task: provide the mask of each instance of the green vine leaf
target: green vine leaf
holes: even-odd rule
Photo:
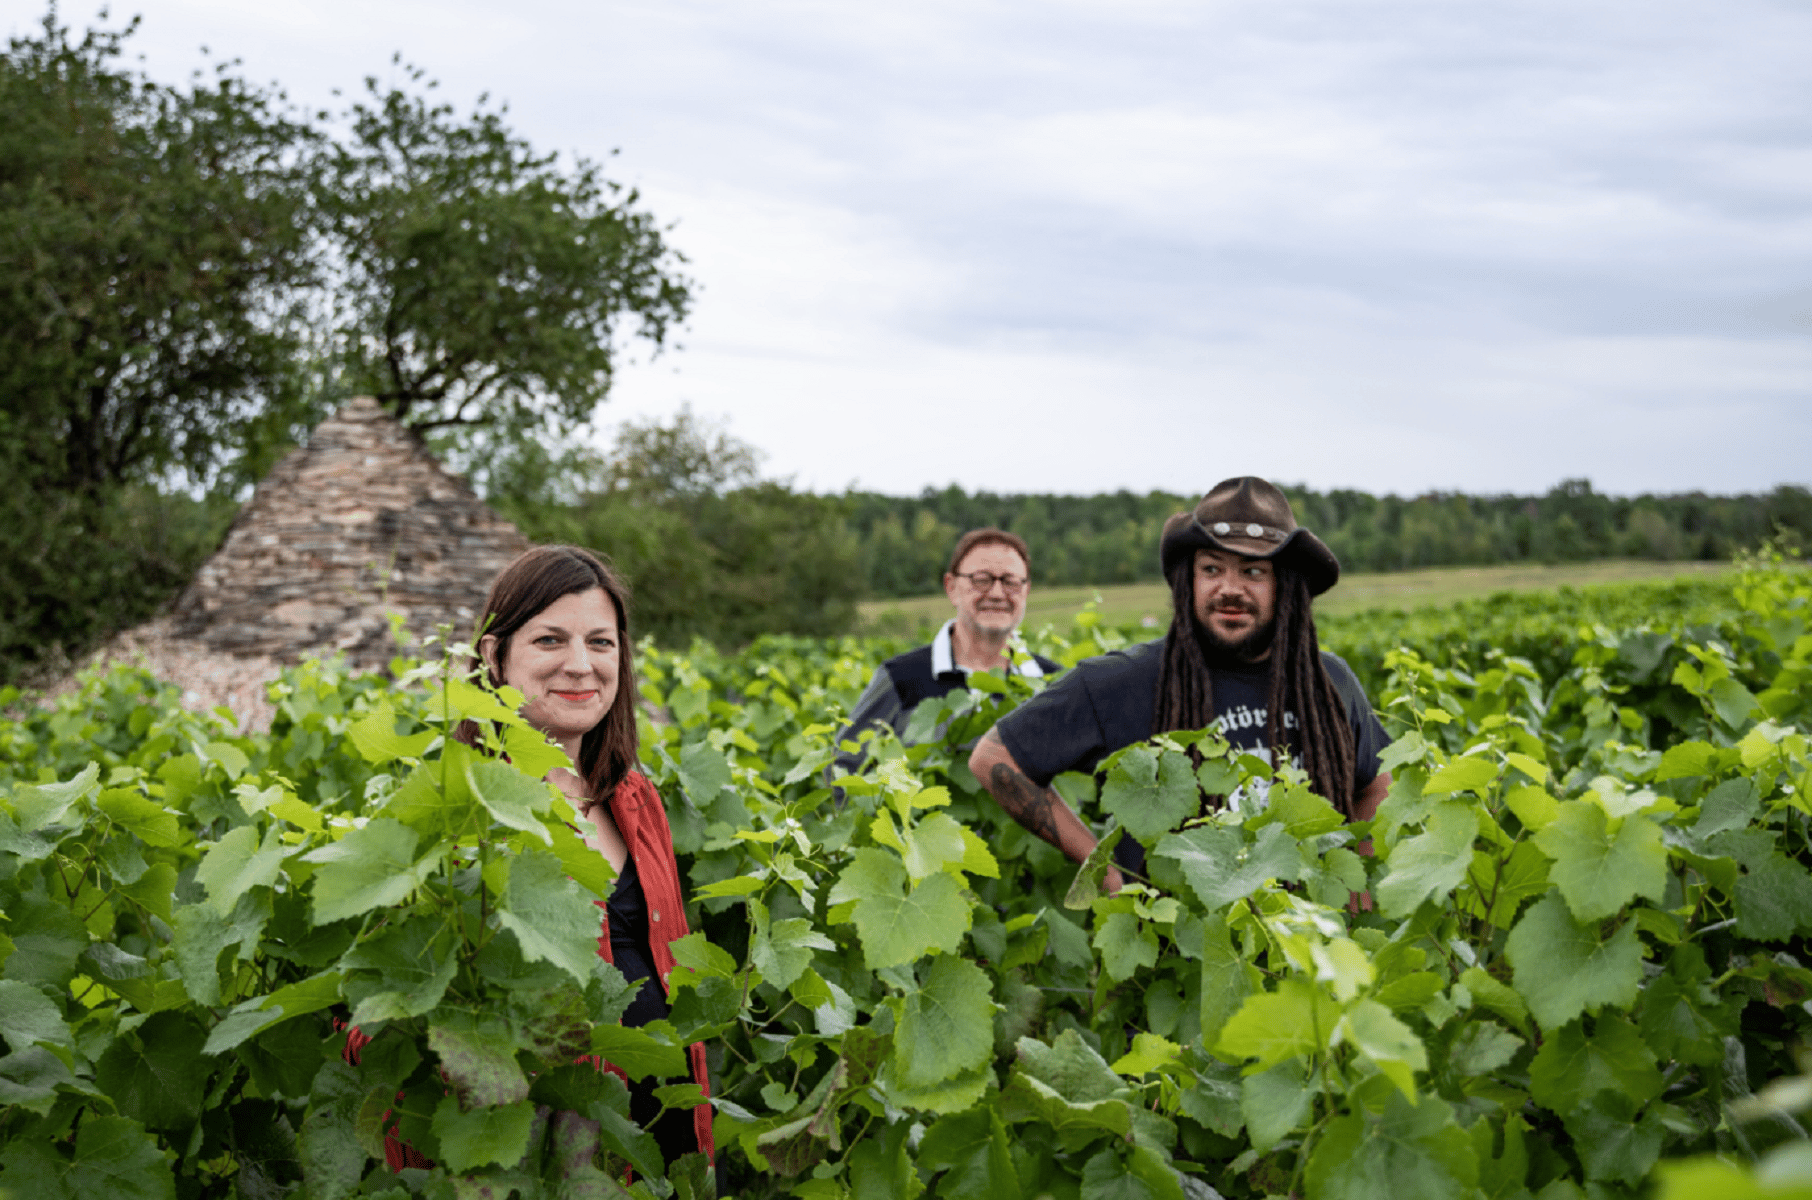
[[[1270,881],[1296,881],[1306,868],[1297,842],[1282,824],[1270,824],[1258,831],[1255,842],[1248,842],[1245,832],[1236,826],[1201,826],[1163,837],[1153,851],[1153,857],[1175,861],[1183,877],[1207,910],[1214,911],[1250,895]]]
[[[1148,845],[1197,813],[1201,804],[1201,794],[1188,756],[1173,750],[1160,752],[1149,747],[1136,747],[1122,754],[1108,771],[1100,802],[1103,810],[1136,838]]]
[[[924,971],[922,985],[906,994],[898,1031],[895,1038],[891,1085],[904,1092],[920,1091],[982,1067],[992,1055],[994,1006],[989,976],[975,964],[947,954],[934,957]]]
[[[440,1062],[443,1075],[454,1088],[466,1107],[479,1108],[514,1104],[528,1096],[529,1085],[515,1056],[519,1047],[516,1039],[504,1022],[463,1013],[449,1013],[438,1017],[429,1027],[426,1040]]]
[[[377,705],[364,717],[348,726],[347,734],[366,761],[374,765],[381,765],[397,758],[418,758],[438,735],[434,730],[424,730],[407,736],[396,732],[397,713],[390,703],[384,702]]]
[[[473,795],[496,822],[508,828],[531,834],[545,845],[552,843],[541,815],[550,808],[553,798],[551,785],[526,775],[514,765],[489,759],[474,761],[468,768],[467,783]]]
[[[1309,1194],[1328,1200],[1443,1200],[1472,1193],[1478,1182],[1478,1158],[1469,1138],[1453,1119],[1452,1111],[1444,1101],[1429,1096],[1412,1105],[1401,1093],[1393,1093],[1378,1116],[1363,1109],[1332,1120],[1315,1146],[1308,1163],[1307,1180]]]
[[[1505,951],[1514,969],[1514,986],[1544,1030],[1555,1030],[1585,1012],[1609,1005],[1620,1008],[1634,1006],[1640,988],[1642,951],[1635,922],[1626,922],[1607,938],[1601,938],[1598,928],[1576,923],[1559,892],[1551,892],[1528,910],[1509,935]]]
[[[449,1170],[462,1173],[493,1164],[511,1166],[520,1161],[527,1149],[535,1107],[526,1100],[513,1103],[462,1110],[457,1098],[450,1095],[442,1099],[433,1116],[432,1128],[440,1143],[441,1160]]]
[[[787,918],[758,927],[750,951],[750,960],[767,981],[780,988],[790,988],[812,964],[814,950],[833,951],[837,948],[831,939],[814,929],[811,921],[805,918]]]
[[[84,1121],[76,1134],[73,1159],[64,1158],[49,1140],[14,1139],[0,1154],[6,1185],[12,1194],[54,1200],[176,1200],[176,1185],[172,1167],[155,1140],[136,1122],[119,1116],[96,1116]]]
[[[530,847],[510,860],[508,890],[496,913],[500,925],[516,937],[525,960],[546,961],[564,970],[582,988],[588,983],[596,958],[604,913],[581,888],[566,877],[560,862],[553,854]]]
[[[1084,1166],[1080,1196],[1085,1200],[1186,1200],[1177,1172],[1156,1151],[1141,1145],[1133,1145],[1122,1150],[1111,1148],[1098,1151]]]
[[[421,884],[438,866],[445,852],[437,849],[417,861],[415,853],[419,838],[414,829],[389,818],[375,818],[363,828],[350,831],[342,840],[303,855],[305,861],[323,865],[313,878],[314,923],[318,926],[360,915],[373,909],[398,904]]]
[[[269,886],[276,881],[284,859],[292,850],[281,839],[281,830],[274,824],[267,828],[261,841],[257,827],[252,825],[241,826],[228,832],[208,850],[196,867],[195,876],[206,888],[216,912],[224,916],[233,912],[242,896],[252,888]]]
[[[1426,1050],[1420,1038],[1385,1006],[1373,1000],[1362,1000],[1340,1017],[1339,1035],[1368,1059],[1413,1103],[1417,1098],[1413,1074],[1427,1069]]]
[[[1652,1051],[1632,1024],[1618,1017],[1606,1014],[1599,1016],[1588,1036],[1583,1021],[1575,1020],[1547,1036],[1530,1067],[1530,1090],[1539,1103],[1565,1116],[1604,1089],[1616,1090],[1630,1097],[1638,1107],[1659,1094],[1664,1083]]]
[[[38,988],[16,980],[0,980],[0,1036],[11,1049],[22,1049],[40,1042],[65,1047],[70,1044],[70,1030],[59,1008]]]
[[[460,964],[450,932],[420,918],[395,927],[349,951],[340,962],[345,969],[377,972],[378,979],[346,984],[347,999],[355,1005],[349,1024],[366,1027],[384,1021],[425,1015],[439,1005]]]
[[[955,953],[971,922],[970,904],[961,896],[961,886],[954,877],[942,871],[932,874],[907,893],[907,872],[897,857],[879,849],[857,849],[827,899],[835,906],[854,902],[853,917],[863,948],[865,964],[873,971],[914,961],[930,952]]]
[[[992,1200],[996,1197],[1020,1195],[1020,1189],[1007,1132],[998,1109],[990,1106],[942,1117],[927,1129],[918,1149],[915,1164],[922,1169],[945,1172],[938,1186],[938,1195],[953,1200]]]
[[[1253,1070],[1264,1070],[1294,1058],[1312,1056],[1327,1049],[1341,1015],[1338,1005],[1321,989],[1297,977],[1287,977],[1274,992],[1261,992],[1248,996],[1239,1010],[1226,1023],[1214,1051],[1235,1060],[1254,1059]]]
[[[1472,862],[1471,849],[1479,831],[1479,814],[1470,805],[1445,801],[1432,807],[1422,833],[1400,841],[1389,851],[1388,872],[1375,890],[1378,903],[1387,916],[1407,917],[1429,899],[1442,900],[1463,882]]]
[[[207,1085],[217,1063],[201,1052],[208,1037],[197,1021],[186,1013],[167,1011],[154,1014],[137,1029],[138,1046],[126,1038],[116,1039],[95,1065],[95,1082],[115,1104],[119,1113],[154,1130],[186,1130],[200,1116]]]
[[[1600,805],[1585,800],[1562,803],[1554,820],[1535,836],[1534,842],[1554,863],[1549,876],[1578,920],[1585,922],[1613,916],[1637,896],[1658,904],[1663,898],[1667,879],[1667,855],[1660,826],[1638,813],[1623,818],[1615,830]]]

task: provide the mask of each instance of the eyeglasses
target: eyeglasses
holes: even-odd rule
[[[1021,591],[1027,586],[1028,580],[1023,577],[1008,575],[998,575],[984,571],[968,573],[954,573],[957,577],[965,579],[979,592],[986,593],[998,582],[1007,594],[1015,594]]]

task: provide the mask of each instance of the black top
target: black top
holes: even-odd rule
[[[607,904],[612,956],[617,968],[628,982],[641,981],[641,986],[621,1019],[622,1025],[635,1027],[670,1016],[670,1010],[650,960],[648,908],[633,855],[627,855]],[[670,1164],[683,1154],[699,1150],[691,1112],[683,1108],[670,1109],[660,1116],[662,1107],[653,1093],[658,1087],[687,1079],[664,1080],[654,1075],[629,1083],[631,1120],[654,1134],[664,1160]]]
[[[888,725],[898,734],[903,734],[915,708],[925,701],[938,699],[967,686],[968,671],[956,667],[940,672],[933,672],[933,645],[927,644],[888,659],[879,666],[856,704],[849,723],[838,735],[837,744],[854,739],[865,729],[882,724]],[[1062,665],[1040,654],[1032,656],[1046,679],[1063,671]],[[839,753],[837,760],[847,771],[854,772],[862,765],[866,753]]]
[[[891,681],[901,709],[906,713],[924,701],[941,698],[953,691],[967,686],[967,672],[960,667],[934,674],[932,669],[933,647],[928,644],[886,660],[883,667]],[[1041,655],[1031,655],[1047,678],[1062,671],[1060,664]]]
[[[626,857],[607,905],[612,955],[616,967],[628,983],[643,982],[622,1019],[625,1026],[639,1026],[669,1016],[669,1009],[651,963],[648,910],[632,853]]]
[[[1150,738],[1164,641],[1160,639],[1083,661],[1062,678],[1000,720],[995,727],[1007,751],[1032,781],[1044,787],[1057,775],[1071,770],[1091,775],[1103,759],[1124,747]],[[1269,759],[1267,740],[1269,665],[1257,664],[1252,670],[1216,668],[1210,672],[1217,728],[1235,748]],[[1355,676],[1339,656],[1322,651],[1323,664],[1346,707],[1355,743],[1355,792],[1362,790],[1378,775],[1380,751],[1390,742]],[[1283,719],[1286,741],[1294,754],[1300,754],[1297,714],[1286,712]],[[1144,856],[1128,837],[1115,857],[1138,870],[1130,860]]]

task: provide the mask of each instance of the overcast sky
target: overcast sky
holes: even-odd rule
[[[315,104],[404,52],[460,103],[489,90],[537,145],[602,158],[667,222],[700,288],[679,350],[625,369],[604,419],[671,413],[684,401],[766,452],[767,470],[820,490],[856,485],[900,493],[950,482],[999,490],[1202,489],[1232,473],[1379,491],[1536,491],[1584,475],[1602,491],[1751,490],[1812,479],[1812,5],[1738,0],[1305,0],[837,3],[576,2],[143,0],[138,47],[157,76],[179,79],[205,44]],[[3,0],[13,32],[27,32],[43,9]],[[92,11],[65,5],[78,28]]]

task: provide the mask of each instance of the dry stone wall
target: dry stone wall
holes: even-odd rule
[[[354,668],[381,668],[397,651],[389,614],[399,613],[413,642],[449,623],[460,641],[469,637],[493,576],[531,543],[479,499],[463,479],[440,466],[417,437],[388,417],[373,399],[356,399],[315,429],[307,445],[286,456],[257,488],[222,543],[167,614],[115,638],[84,666],[134,662],[183,688],[185,703],[194,708],[230,707],[242,728],[267,727],[273,713],[264,686],[286,664],[341,652]],[[53,696],[72,689],[74,678],[51,690]]]
[[[449,622],[460,639],[468,638],[492,577],[530,544],[514,527],[487,507],[461,478],[440,466],[417,437],[388,417],[374,400],[361,397],[316,428],[307,446],[291,453],[261,482],[219,549],[174,606],[172,633],[216,652],[292,663],[315,654],[342,652],[357,666],[380,666],[396,652],[387,613],[399,613],[416,640]]]

